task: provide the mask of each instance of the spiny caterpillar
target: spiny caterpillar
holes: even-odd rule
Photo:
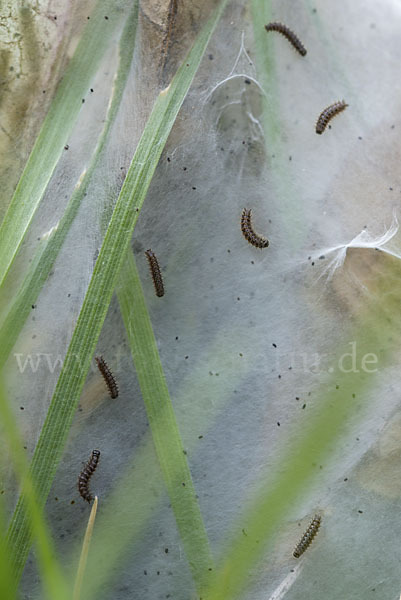
[[[164,296],[164,288],[163,281],[158,261],[156,256],[152,250],[148,249],[145,253],[149,263],[150,270],[152,277],[155,289],[156,295],[160,297]]]
[[[93,450],[89,460],[80,474],[78,478],[78,489],[81,497],[89,503],[93,500],[93,497],[89,490],[89,481],[97,466],[99,460],[100,454],[100,450]]]
[[[303,535],[301,539],[293,551],[293,556],[298,559],[306,550],[312,542],[318,531],[321,523],[321,515],[315,515],[307,529]]]
[[[252,245],[258,248],[267,248],[269,245],[269,241],[265,238],[255,233],[252,226],[251,217],[251,209],[244,208],[242,213],[241,220],[241,229],[244,236],[247,241]]]
[[[327,125],[332,118],[344,110],[348,105],[343,99],[342,101],[338,101],[329,106],[323,110],[318,119],[316,125],[316,134],[322,134],[325,130]]]
[[[272,22],[264,26],[267,31],[275,31],[280,33],[288,39],[288,40],[299,53],[303,56],[307,55],[307,50],[299,39],[294,32],[285,25],[281,23],[277,22]]]
[[[98,357],[95,357],[98,367],[105,381],[109,391],[111,398],[114,399],[118,397],[119,392],[117,383],[111,371],[102,356]]]

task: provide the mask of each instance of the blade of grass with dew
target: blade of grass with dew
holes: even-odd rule
[[[197,36],[195,43],[168,87],[159,94],[140,140],[112,215],[78,319],[34,454],[30,470],[38,492],[39,502],[44,503],[50,490],[94,352],[120,270],[128,248],[138,216],[162,151],[215,27],[228,1],[223,0]],[[17,559],[17,577],[21,574],[31,545],[29,526],[22,498],[19,498],[8,532],[8,539],[14,555]]]
[[[10,451],[9,455],[16,475],[21,484],[22,490],[21,494],[25,500],[31,529],[35,544],[39,567],[45,587],[48,593],[48,597],[54,600],[69,600],[69,593],[66,581],[55,557],[55,552],[50,533],[45,523],[42,511],[37,501],[37,494],[29,470],[29,466],[23,448],[23,443],[20,437],[13,414],[4,393],[2,384],[0,386],[0,412],[3,435],[8,445]],[[11,564],[10,575],[14,575],[12,566],[15,562],[12,552],[12,548],[7,543],[8,551],[12,553],[8,558]],[[17,582],[13,581],[9,592],[16,591]]]
[[[81,596],[81,592],[83,579],[85,573],[90,544],[92,537],[97,510],[98,504],[98,498],[99,497],[95,496],[83,542],[82,549],[78,566],[73,595],[73,600],[80,600]]]
[[[297,499],[305,493],[311,482],[319,476],[319,470],[316,465],[322,464],[329,459],[349,422],[357,418],[361,419],[368,406],[366,401],[362,412],[359,399],[372,388],[374,374],[335,373],[323,388],[319,404],[306,425],[302,424],[302,436],[294,435],[288,436],[282,450],[280,462],[265,481],[263,481],[256,496],[250,503],[249,509],[242,514],[226,537],[230,541],[222,556],[211,586],[205,596],[210,600],[220,600],[237,597],[250,582],[252,573],[256,573],[258,563],[272,546],[280,523],[294,506]],[[370,313],[360,320],[358,329],[353,331],[349,339],[358,340],[358,348],[363,356],[372,353],[375,349],[380,348],[380,358],[389,357],[396,347],[388,348],[388,340],[395,328],[399,329],[400,322],[396,325],[386,314],[383,319],[374,316],[382,310],[382,305],[377,304]],[[344,346],[337,356],[343,355],[346,351]],[[293,551],[289,547],[289,557]],[[242,534],[246,529],[246,537]]]
[[[6,316],[0,329],[0,369],[3,367],[20,333],[25,322],[31,311],[31,307],[36,301],[43,286],[46,281],[84,198],[103,151],[120,105],[130,69],[135,43],[138,14],[138,0],[134,0],[133,7],[123,31],[120,41],[119,64],[104,128],[98,141],[90,166],[84,173],[69,201],[65,212],[57,227],[52,233],[49,239],[40,246],[20,287],[9,312]]]
[[[0,228],[0,287],[1,287],[22,242],[55,168],[82,106],[82,99],[85,95],[102,57],[124,14],[119,8],[117,3],[110,0],[99,0],[95,9],[83,32],[80,41],[56,93],[15,191]]]
[[[130,250],[120,272],[119,281],[116,291],[130,346],[133,360],[148,418],[157,455],[185,553],[189,562],[198,593],[202,596],[207,576],[213,564],[208,541],[190,472],[161,363],[134,256]]]

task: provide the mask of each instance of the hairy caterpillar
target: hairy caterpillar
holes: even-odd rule
[[[241,220],[241,229],[244,236],[247,241],[252,245],[258,248],[265,248],[269,246],[269,241],[265,238],[255,233],[252,226],[251,217],[251,209],[244,208],[242,213]]]
[[[288,40],[299,53],[303,56],[307,55],[307,50],[299,39],[294,32],[285,25],[281,23],[277,22],[272,22],[264,26],[267,31],[275,31],[280,33],[288,39]]]
[[[145,252],[145,254],[149,263],[150,270],[152,277],[155,289],[156,295],[160,297],[164,296],[164,286],[162,277],[158,261],[156,256],[153,251],[150,249]]]
[[[114,399],[118,397],[119,392],[117,383],[111,371],[102,356],[98,357],[95,357],[98,367],[105,381],[109,391],[111,398]]]
[[[334,103],[323,110],[318,119],[316,125],[316,134],[322,134],[325,130],[327,125],[332,118],[344,110],[348,105],[344,100]]]
[[[319,529],[321,522],[321,515],[315,515],[310,524],[297,545],[294,550],[292,555],[296,558],[299,558],[306,550],[312,542],[313,539],[316,535]]]
[[[93,500],[93,497],[89,490],[89,481],[97,466],[99,460],[100,454],[100,450],[93,450],[89,460],[80,474],[78,478],[78,489],[81,497],[89,503]]]

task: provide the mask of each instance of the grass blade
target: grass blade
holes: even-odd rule
[[[364,398],[364,410],[366,410],[368,393],[374,383],[374,375],[368,371],[364,373],[342,371],[335,374],[322,388],[320,401],[315,413],[309,419],[309,423],[303,427],[301,437],[297,431],[287,438],[280,454],[280,464],[270,469],[270,474],[262,483],[256,496],[250,502],[249,508],[242,514],[233,528],[233,534],[227,536],[230,541],[222,558],[212,584],[206,595],[209,600],[219,600],[238,597],[249,583],[252,572],[257,572],[258,563],[271,547],[281,522],[313,481],[320,474],[316,465],[326,464],[350,423],[356,418],[361,419],[362,404],[359,398]],[[349,332],[351,339],[356,340],[362,356],[370,354],[379,348],[381,359],[389,356],[394,349],[395,340],[390,353],[389,338],[396,325],[389,317],[392,311],[382,312],[384,303],[378,303],[360,320],[358,329]],[[348,344],[337,353],[339,357],[345,354]],[[290,557],[293,548],[288,548]],[[394,297],[387,304],[388,309]],[[242,533],[246,529],[246,536]]]
[[[55,600],[68,600],[69,596],[67,585],[55,556],[55,552],[48,529],[44,521],[42,511],[37,501],[37,496],[23,449],[23,443],[21,439],[10,407],[1,387],[0,392],[0,411],[3,433],[10,450],[9,454],[16,474],[22,486],[21,496],[24,497],[33,537],[36,543],[38,561],[43,580],[48,592],[48,597]],[[11,563],[10,576],[14,575],[12,566],[16,558],[12,556],[12,548],[8,547],[11,554],[7,559]],[[13,579],[9,593],[16,592],[16,583]]]
[[[275,62],[275,36],[266,32],[264,25],[272,20],[271,0],[252,0],[251,8],[255,46],[255,55],[258,78],[266,94],[262,96],[263,109],[262,122],[265,139],[265,144],[268,155],[273,154],[277,157],[274,168],[271,172],[272,183],[276,195],[280,200],[281,211],[283,215],[282,222],[283,231],[286,230],[288,234],[288,244],[293,248],[298,248],[307,234],[308,229],[305,223],[304,214],[299,203],[292,200],[297,197],[292,181],[289,177],[287,161],[284,156],[282,133],[285,119],[280,102],[280,92],[279,79]]]
[[[270,22],[272,18],[271,2],[268,0],[252,0],[251,6],[252,10],[252,16],[255,45],[255,54],[257,65],[258,77],[264,90],[266,91],[267,97],[261,98],[264,104],[263,123],[267,144],[275,148],[279,145],[281,132],[279,119],[280,109],[279,98],[277,94],[277,83],[276,68],[274,60],[274,36],[268,34],[263,26]]]
[[[31,472],[37,488],[39,501],[44,504],[49,492],[62,453],[91,361],[117,280],[119,271],[125,258],[129,243],[149,186],[160,156],[177,115],[199,65],[211,35],[227,2],[223,0],[200,32],[192,48],[167,89],[159,94],[138,145],[115,207],[78,319],[63,366],[31,464]],[[29,523],[22,498],[20,498],[11,521],[8,534],[9,543],[17,560],[16,571],[20,576],[30,548]]]
[[[89,556],[84,591],[86,600],[96,599],[124,565],[127,556],[131,554],[135,546],[140,553],[140,544],[145,531],[151,527],[152,519],[158,518],[154,511],[161,511],[165,501],[165,485],[150,431],[144,437],[118,479],[98,517],[93,547]],[[186,404],[188,398],[198,386],[198,382],[202,381],[206,367],[210,362],[210,357],[218,357],[230,364],[231,359],[227,350],[238,337],[238,330],[229,335],[225,334],[223,340],[218,338],[207,350],[196,366],[180,380],[180,385],[174,398],[175,414],[183,414],[182,409]],[[232,389],[244,377],[245,367],[241,362],[229,381],[219,379],[218,388],[218,400],[213,405],[213,410],[206,413],[201,402],[194,402],[190,416],[185,420],[187,429],[191,430],[194,426],[204,434],[216,425],[216,420],[226,405]],[[189,436],[184,445],[189,457],[194,455],[200,439],[196,436]],[[110,531],[119,531],[115,537],[110,545]],[[240,324],[242,335],[246,335],[248,330]],[[73,549],[72,556],[78,551]],[[68,565],[74,560],[67,560]]]
[[[207,576],[213,564],[207,536],[203,523],[192,480],[157,348],[134,257],[130,251],[120,273],[119,284],[116,290],[142,395],[144,401],[158,459],[186,555],[191,568],[198,593],[202,596]]]
[[[89,550],[91,540],[96,516],[98,504],[98,498],[99,497],[95,496],[88,522],[87,528],[85,534],[76,577],[74,588],[73,596],[73,600],[80,600],[81,594],[82,584],[85,572]]]
[[[57,91],[20,179],[10,204],[0,228],[0,287],[1,287],[21,244],[55,168],[82,106],[82,99],[85,95],[102,57],[113,34],[122,17],[122,11],[110,0],[100,0],[86,27],[76,50]]]
[[[35,303],[43,286],[46,281],[84,198],[103,151],[120,105],[130,69],[135,43],[138,14],[138,0],[134,0],[132,11],[128,18],[121,37],[120,44],[119,66],[113,88],[113,93],[107,114],[105,126],[100,137],[90,165],[81,181],[74,191],[69,201],[65,212],[56,229],[43,247],[39,248],[27,274],[0,329],[0,369],[3,367],[20,333],[25,322],[31,311],[31,305]]]
[[[13,583],[11,564],[8,546],[5,537],[6,526],[5,515],[5,508],[3,498],[4,497],[0,496],[0,597],[10,600],[15,600],[16,596],[16,592]]]

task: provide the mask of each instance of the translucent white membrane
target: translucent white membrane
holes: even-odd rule
[[[281,35],[272,33],[276,74],[267,85],[257,73],[252,25],[246,3],[233,1],[215,35],[158,166],[132,242],[184,444],[190,449],[190,464],[207,530],[216,556],[226,543],[228,533],[260,479],[279,463],[287,441],[298,440],[327,388],[344,367],[362,370],[358,339],[352,338],[351,327],[370,293],[363,264],[374,264],[377,247],[391,260],[400,258],[398,223],[394,215],[401,196],[400,153],[400,8],[398,2],[367,3],[357,1],[348,4],[275,2],[272,17],[296,30],[309,51],[301,58]],[[244,597],[259,600],[294,599],[397,598],[400,592],[398,560],[401,521],[394,517],[400,510],[399,372],[397,355],[390,365],[372,364],[371,383],[360,402],[362,416],[348,424],[331,461],[319,466],[319,477],[295,506],[286,523],[280,525],[273,550],[256,567]],[[64,356],[95,261],[109,213],[158,89],[157,60],[146,62],[147,40],[143,26],[124,100],[104,158],[52,274],[13,352],[24,355]],[[149,428],[117,305],[114,299],[98,347],[117,377],[121,391],[118,400],[112,403],[96,370],[89,375],[67,448],[46,507],[61,554],[82,536],[88,510],[78,497],[75,486],[77,473],[93,448],[101,448],[102,460],[93,482],[101,507]],[[139,544],[126,549],[126,560],[101,598],[151,600],[168,597],[187,600],[194,591],[167,498],[163,497]],[[31,242],[54,226],[82,170],[87,166],[107,105],[117,60],[114,48],[103,63],[91,97],[48,190]],[[16,359],[9,359],[10,392],[24,408],[19,419],[30,453],[33,449],[60,369],[51,372],[46,357],[37,370],[18,373]],[[309,519],[318,510],[323,516],[320,532],[297,568],[291,553]],[[265,251],[251,247],[242,236],[239,224],[242,208],[252,208],[255,230],[269,238],[270,246]],[[323,107],[344,98],[350,105],[320,137],[315,134],[315,122]],[[144,253],[149,247],[158,255],[167,291],[163,299],[155,296]],[[264,139],[264,99],[271,119],[278,105],[279,139]],[[35,597],[34,568],[27,568],[24,583],[26,598]],[[337,354],[340,347],[349,351],[340,366]]]

